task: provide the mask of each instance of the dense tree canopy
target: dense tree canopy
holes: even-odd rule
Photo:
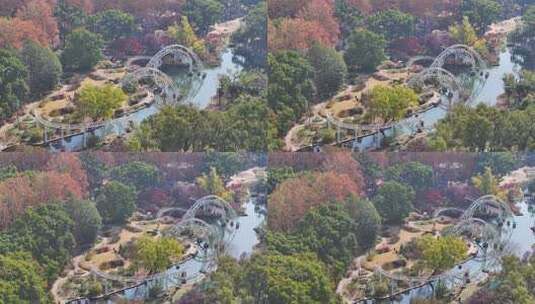
[[[313,74],[313,68],[305,57],[295,52],[283,52],[268,55],[268,76],[270,80],[268,86],[268,104],[278,115],[277,121],[278,129],[284,134],[290,127],[291,122],[297,120],[306,109],[308,103],[314,95]]]
[[[414,31],[415,18],[411,15],[397,10],[387,10],[378,12],[368,18],[366,23],[369,30],[381,35],[389,41],[406,37],[411,36]]]
[[[75,224],[73,227],[73,234],[78,245],[92,244],[96,239],[102,224],[102,219],[98,211],[94,202],[86,200],[79,200],[73,199],[66,203],[65,207],[69,215]]]
[[[433,183],[433,169],[431,166],[425,165],[419,162],[407,162],[409,163],[400,164],[393,166],[387,168],[385,172],[385,179],[392,180],[409,185],[416,190],[422,190],[431,187]]]
[[[461,238],[450,236],[445,236],[436,238],[432,236],[424,236],[418,240],[418,246],[422,253],[424,262],[428,268],[434,270],[435,273],[450,269],[458,263],[463,261],[467,256],[468,248],[464,240]]]
[[[535,144],[535,126],[532,122],[535,116],[535,107],[531,106],[524,110],[502,110],[484,105],[480,105],[475,108],[471,108],[467,106],[458,106],[454,108],[452,112],[448,113],[447,117],[438,123],[434,137],[443,140],[447,149],[461,148],[471,151],[485,151],[518,150],[523,151],[527,149],[532,149]]]
[[[41,276],[40,273],[42,270],[39,265],[35,262],[29,254],[20,252],[14,252],[4,255],[0,255],[0,289],[2,292],[0,295],[0,302],[6,304],[25,304],[40,303],[45,304],[52,303],[46,291],[47,283]]]
[[[334,172],[328,172],[322,173],[314,172],[302,175],[295,178],[288,179],[281,183],[270,196],[268,204],[270,217],[268,219],[269,227],[275,231],[290,231],[294,229],[298,221],[312,208],[327,204],[334,202],[341,202],[351,196],[359,197],[362,190],[361,186],[354,181],[346,174],[338,174]]]
[[[344,54],[345,61],[349,69],[353,71],[357,70],[368,71],[372,71],[386,59],[385,53],[386,41],[382,36],[369,31],[360,29],[353,32],[348,39],[348,47]]]
[[[62,270],[65,264],[71,258],[71,253],[75,246],[75,239],[72,233],[72,228],[74,223],[65,210],[63,206],[52,204],[29,209],[13,223],[7,231],[0,234],[0,254],[4,254],[17,251],[26,251],[32,254],[33,258],[38,261],[43,268],[43,275],[49,283],[53,281]]]
[[[266,151],[273,139],[269,130],[274,128],[269,117],[269,110],[263,98],[242,95],[225,111],[217,111],[199,110],[193,107],[184,105],[173,107],[165,107],[157,114],[144,121],[137,133],[132,139],[130,143],[132,150],[158,150],[166,152],[179,151],[206,151],[211,149],[222,152],[247,151]]]
[[[123,105],[127,101],[128,97],[124,91],[120,88],[110,84],[102,86],[96,86],[88,84],[81,88],[77,95],[76,101],[78,114],[84,118],[88,117],[96,120],[113,118],[114,111]]]
[[[463,14],[469,18],[471,23],[475,25],[479,32],[479,33],[483,33],[486,29],[486,27],[498,19],[500,12],[502,8],[498,1],[494,0],[463,0],[461,7]]]
[[[0,121],[4,120],[9,117],[20,108],[27,94],[29,89],[25,81],[28,76],[28,71],[26,67],[16,54],[8,50],[0,49]]]
[[[72,31],[66,38],[65,47],[61,55],[61,60],[65,69],[72,71],[85,71],[94,67],[102,57],[101,49],[102,45],[101,37],[82,28]]]
[[[33,97],[39,97],[55,88],[59,81],[63,71],[61,63],[55,53],[53,53],[50,49],[42,47],[36,43],[28,40],[21,51],[21,58],[28,70],[28,78],[27,83]]]
[[[80,199],[84,197],[85,191],[79,181],[78,181],[66,173],[60,173],[52,171],[46,172],[35,172],[28,174],[20,174],[14,177],[6,179],[0,183],[0,229],[8,227],[17,217],[24,213],[26,209],[54,202],[64,202],[71,198],[76,198]]]
[[[93,32],[101,34],[106,41],[110,41],[133,34],[135,30],[135,24],[133,16],[127,13],[123,12],[119,10],[106,10],[95,15],[91,17],[89,21],[91,28]]]
[[[136,241],[135,245],[134,262],[138,268],[142,268],[152,273],[158,273],[163,271],[172,265],[172,263],[179,260],[184,252],[184,248],[180,242],[173,238],[164,237],[156,239],[147,237],[144,237]]]
[[[405,86],[386,86],[378,85],[371,90],[369,107],[370,115],[375,118],[379,118],[386,122],[395,121],[405,117],[408,109],[418,104],[418,95],[411,89]]]
[[[342,86],[344,84],[347,73],[347,67],[343,59],[343,56],[333,49],[325,47],[319,44],[315,44],[310,49],[308,53],[309,60],[314,69],[314,82],[317,92],[318,97],[323,100],[334,96]]]
[[[122,224],[132,215],[135,209],[135,190],[133,187],[125,185],[116,181],[111,181],[104,185],[100,190],[96,200],[97,208],[103,219],[104,223],[115,224]]]
[[[294,303],[329,304],[339,303],[334,293],[327,275],[323,264],[315,259],[313,255],[307,255],[302,254],[289,256],[277,255],[268,255],[260,257],[254,268],[255,286],[261,296],[256,298],[261,299],[266,299],[267,303],[279,304]]]
[[[414,190],[409,186],[393,181],[386,181],[379,189],[377,194],[373,199],[374,204],[380,214],[387,223],[401,223],[405,217],[407,217],[412,210],[414,198]]]
[[[266,17],[266,1],[260,1],[247,15],[244,20],[245,24],[232,36],[232,42],[237,45],[235,49],[236,54],[246,57],[246,64],[253,67],[261,68],[265,68],[268,46],[267,26]]]

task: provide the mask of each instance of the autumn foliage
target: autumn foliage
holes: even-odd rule
[[[27,1],[12,2],[12,9],[16,12],[13,17],[8,12],[4,12],[8,17],[0,17],[0,49],[9,46],[19,49],[23,46],[24,41],[29,40],[36,42],[43,46],[50,46],[55,45],[58,41],[58,36],[59,32],[56,20],[53,14],[53,9],[55,1],[49,0],[31,0]]]
[[[334,47],[338,43],[340,32],[338,22],[334,16],[334,0],[307,0],[305,5],[301,5],[301,1],[296,1],[283,1],[269,4],[270,11],[277,11],[277,5],[284,5],[281,9],[280,13],[272,13],[277,17],[282,15],[284,17],[269,22],[268,27],[268,43],[271,51],[282,50],[286,49],[301,50],[308,49],[313,43],[320,43],[326,46]],[[283,4],[282,2],[288,2]]]
[[[360,196],[362,188],[346,174],[339,174],[335,172],[313,172],[291,179],[285,181],[279,185],[271,195],[268,202],[269,213],[268,222],[269,228],[278,231],[291,231],[308,210],[321,205],[336,202],[340,202],[351,196]]]
[[[80,199],[84,197],[84,191],[81,185],[67,173],[61,173],[54,171],[48,171],[21,175],[8,179],[0,183],[0,230],[6,228],[17,216],[21,214],[29,207],[33,207],[52,202],[62,202],[72,197]]]
[[[48,171],[54,171],[59,173],[68,174],[71,178],[77,182],[83,195],[85,196],[87,192],[89,184],[86,172],[84,169],[80,160],[76,154],[66,153],[62,153],[60,154],[55,154],[47,163],[45,169]]]

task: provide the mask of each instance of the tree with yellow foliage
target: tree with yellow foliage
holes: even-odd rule
[[[176,42],[187,47],[191,48],[196,54],[201,55],[206,52],[206,48],[203,40],[197,37],[187,17],[183,16],[181,20],[180,24],[175,23],[175,24],[167,28],[167,34],[171,37],[176,40]]]
[[[457,43],[462,44],[469,46],[473,48],[483,56],[488,55],[488,50],[486,40],[478,37],[476,31],[470,22],[467,16],[465,16],[462,23],[458,24],[457,23],[449,28],[449,32],[451,36]]]
[[[210,170],[209,174],[204,174],[200,177],[197,178],[197,184],[204,190],[210,194],[218,196],[227,201],[231,201],[233,198],[232,192],[229,191],[225,188],[223,180],[217,172],[216,168],[212,167]]]
[[[467,258],[468,247],[463,239],[453,236],[442,236],[437,238],[427,235],[418,240],[418,247],[422,254],[423,260],[425,265],[436,273],[439,273],[453,267],[458,263]]]

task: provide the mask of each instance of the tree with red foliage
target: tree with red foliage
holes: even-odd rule
[[[294,178],[286,180],[277,186],[275,190],[271,195],[268,202],[269,214],[268,223],[269,227],[275,231],[291,231],[309,209],[334,202],[341,202],[351,196],[359,197],[362,190],[360,186],[356,183],[346,174],[338,174],[334,172],[313,172]]]
[[[444,197],[441,191],[437,189],[432,189],[425,191],[423,195],[427,206],[435,208],[441,206],[444,202]]]
[[[32,22],[35,26],[35,28],[42,30],[46,35],[47,40],[47,44],[52,46],[57,44],[59,40],[59,33],[57,21],[53,15],[53,4],[46,0],[31,0],[19,9],[16,14],[16,17],[22,20],[28,21]]]
[[[84,196],[87,194],[88,187],[89,185],[87,175],[82,163],[76,154],[68,153],[62,153],[56,154],[46,163],[45,170],[50,171],[54,171],[60,173],[67,174],[77,181]]]
[[[91,0],[67,0],[65,1],[68,5],[73,6],[82,9],[83,12],[87,14],[91,14],[93,12],[94,8],[93,1]]]
[[[71,198],[81,199],[85,194],[80,184],[68,174],[50,171],[48,172],[40,172],[33,174],[21,174],[15,177],[7,179],[0,183],[0,230],[6,228],[17,216],[21,214],[28,208],[50,203],[60,202],[64,202]]]
[[[112,52],[114,57],[120,59],[124,59],[129,56],[135,56],[139,55],[143,53],[143,46],[138,38],[132,37],[126,38],[120,38],[113,41],[109,48]]]

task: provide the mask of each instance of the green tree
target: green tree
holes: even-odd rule
[[[110,173],[110,177],[114,180],[118,181],[126,185],[133,186],[137,191],[142,191],[155,186],[159,183],[160,177],[159,171],[157,167],[151,164],[139,161],[135,161],[133,162],[129,162],[120,166],[113,168]]]
[[[367,199],[353,197],[349,197],[344,204],[345,208],[355,223],[356,227],[355,233],[357,238],[359,248],[361,252],[374,248],[379,232],[382,219],[372,202]]]
[[[55,88],[58,84],[63,71],[61,63],[56,55],[49,49],[43,47],[36,43],[28,40],[21,51],[21,58],[28,70],[28,78],[27,82],[31,93],[34,98],[40,97],[47,92]]]
[[[111,181],[104,185],[100,190],[96,200],[97,208],[103,219],[104,223],[115,224],[122,224],[132,215],[135,209],[135,188],[128,186],[116,181]]]
[[[464,142],[467,147],[475,151],[485,151],[492,135],[493,127],[491,121],[485,117],[481,116],[474,116],[473,120],[469,120],[466,124],[467,129],[464,130],[463,139]]]
[[[28,74],[27,68],[14,52],[6,49],[0,49],[0,120],[6,119],[12,116],[14,112],[20,108],[29,90],[26,81]]]
[[[164,237],[160,238],[155,238],[143,237],[135,242],[135,247],[134,262],[137,268],[142,268],[147,270],[151,273],[158,273],[165,270],[181,258],[184,253],[184,247],[180,242],[173,238]]]
[[[267,42],[267,26],[266,17],[267,5],[266,1],[261,1],[250,11],[244,19],[244,25],[240,27],[240,29],[232,35],[232,41],[235,45],[234,51],[236,55],[242,55],[245,59],[245,65],[257,68],[265,68],[268,47]]]
[[[92,31],[96,33],[101,34],[103,38],[107,41],[112,41],[119,38],[128,36],[132,35],[135,31],[135,27],[136,27],[134,18],[132,15],[119,10],[112,9],[101,12],[91,17],[89,22],[91,26]]]
[[[412,36],[414,32],[415,18],[410,14],[402,12],[398,10],[391,10],[387,10],[378,12],[368,18],[366,23],[369,30],[383,36],[389,41],[393,41],[393,40]]]
[[[463,0],[461,6],[461,10],[464,16],[467,16],[470,20],[471,23],[475,25],[479,33],[484,33],[488,25],[494,22],[499,18],[502,8],[501,4],[494,0]]]
[[[385,179],[395,181],[409,185],[418,191],[423,190],[432,186],[433,182],[433,169],[431,166],[425,165],[419,162],[409,162],[389,167],[385,172]]]
[[[498,152],[494,153],[483,153],[479,154],[479,155],[476,167],[476,172],[483,173],[488,166],[491,170],[491,171],[499,176],[503,176],[509,173],[514,170],[518,166],[519,162],[515,154],[508,152]]]
[[[381,216],[387,223],[398,224],[402,222],[405,217],[407,217],[412,210],[415,196],[414,191],[411,187],[394,181],[387,181],[381,186],[373,200],[375,206]]]
[[[92,194],[95,192],[102,183],[104,179],[108,174],[108,168],[106,164],[99,158],[99,154],[90,151],[86,151],[79,154],[79,158],[84,169],[86,173],[89,184],[89,188]]]
[[[494,303],[510,303],[527,304],[535,302],[535,292],[533,292],[533,283],[535,267],[535,258],[533,255],[526,261],[521,261],[517,256],[507,256],[503,258],[502,263],[503,270],[498,276],[499,283],[501,282],[496,293],[498,297]]]
[[[269,168],[267,172],[267,185],[268,193],[270,193],[274,191],[278,184],[282,183],[284,180],[298,176],[297,175],[295,171],[294,171],[292,167],[283,167],[281,168]]]
[[[385,53],[386,41],[382,36],[366,30],[358,29],[353,32],[348,39],[348,45],[344,55],[344,59],[350,71],[354,72],[360,70],[368,72],[373,71],[386,59]]]
[[[405,117],[407,111],[410,107],[418,105],[418,95],[411,89],[405,86],[393,86],[395,87],[379,85],[372,88],[370,96],[371,100],[369,104],[369,113],[374,117],[378,117],[386,122],[398,120]]]
[[[450,26],[449,31],[451,36],[457,43],[466,45],[472,47],[482,55],[487,55],[488,51],[486,44],[486,40],[483,38],[478,38],[476,31],[470,22],[468,17],[464,17],[462,23],[457,24]]]
[[[112,117],[115,110],[122,106],[127,101],[128,97],[121,88],[114,86],[110,84],[102,86],[96,86],[88,84],[83,87],[78,93],[75,101],[78,107],[78,113],[83,117],[89,117],[95,120],[102,119],[108,119]]]
[[[289,130],[291,123],[299,118],[307,109],[307,104],[311,101],[315,91],[313,83],[313,68],[304,56],[292,51],[287,51],[268,55],[268,77],[269,81],[268,88],[268,106],[278,114],[277,125],[280,133],[285,133]]]
[[[207,33],[210,26],[214,24],[219,21],[222,16],[223,11],[224,7],[219,1],[213,0],[187,0],[183,7],[183,11],[185,15],[197,28],[197,33],[203,35]]]
[[[244,154],[232,152],[218,152],[210,151],[205,154],[205,158],[204,162],[205,164],[204,171],[209,172],[214,168],[224,177],[229,177],[246,168],[244,163],[247,159]]]
[[[81,7],[74,5],[68,0],[58,0],[56,6],[54,13],[55,18],[58,22],[59,34],[61,41],[65,41],[65,36],[73,30],[73,29],[78,28],[85,26],[88,17]]]
[[[460,262],[467,258],[468,247],[462,238],[451,236],[442,236],[437,238],[427,235],[419,239],[417,244],[419,249],[422,253],[424,264],[430,269],[437,273],[450,269]]]
[[[9,166],[1,167],[0,168],[0,182],[1,182],[7,179],[14,177],[18,174],[18,170],[16,166],[12,165],[7,165]]]
[[[0,235],[0,244],[6,246],[0,246],[0,254],[4,254],[17,251],[26,251],[31,253],[34,259],[38,261],[43,269],[42,274],[50,284],[63,269],[64,266],[68,261],[75,246],[75,239],[72,233],[74,223],[65,210],[63,206],[55,204],[49,204],[34,208],[30,208],[11,225],[8,231]],[[2,242],[3,239],[8,242]]]
[[[323,46],[320,44],[316,43],[308,50],[308,57],[311,64],[314,68],[315,76],[314,81],[318,97],[323,100],[334,96],[343,85],[347,74],[347,67],[343,59],[343,56],[339,54],[336,50]]]
[[[5,255],[0,255],[0,303],[7,304],[30,304],[35,303],[48,304],[52,302],[47,293],[47,282],[41,275],[42,269],[32,258],[30,254],[26,252],[13,252]]]
[[[102,41],[100,35],[92,33],[82,28],[72,31],[66,38],[65,47],[61,55],[61,61],[65,69],[72,71],[86,71],[92,68],[101,60],[102,56],[101,50],[102,46]]]
[[[357,228],[355,221],[349,215],[343,206],[339,204],[332,204],[312,209],[305,215],[298,225],[296,233],[304,246],[308,251],[317,253],[320,260],[330,267],[329,268],[334,278],[339,278],[343,273],[351,261],[358,251],[358,243],[356,234]]]
[[[102,224],[102,219],[98,211],[94,202],[85,200],[79,200],[73,199],[66,203],[65,207],[68,213],[75,224],[73,227],[73,234],[78,245],[82,245],[93,244],[95,241]]]

